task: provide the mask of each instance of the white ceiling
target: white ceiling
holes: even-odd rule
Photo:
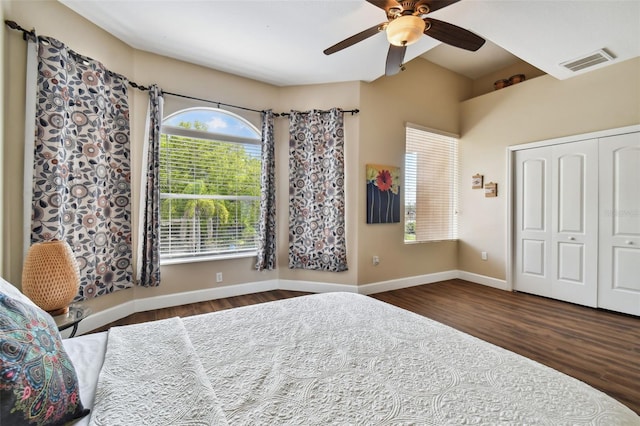
[[[385,35],[381,33],[328,57],[322,53],[324,49],[352,35],[386,20],[384,11],[362,0],[58,0],[62,3],[134,48],[155,53],[281,86],[360,80],[371,81],[383,76],[388,44]],[[475,54],[448,46],[426,36],[406,50],[405,63],[419,56],[474,79],[510,65],[519,58],[560,80],[576,75],[559,64],[605,48],[615,56],[613,63],[640,56],[640,0],[463,0],[429,15],[470,30],[489,41]]]

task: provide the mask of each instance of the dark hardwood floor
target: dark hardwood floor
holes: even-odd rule
[[[213,300],[149,311],[135,313],[126,317],[97,329],[91,331],[92,333],[107,330],[112,327],[170,318],[178,316],[183,317],[228,309],[243,306],[300,296],[311,293],[280,290],[275,290],[266,292]]]
[[[585,382],[617,399],[640,415],[640,318],[571,304],[528,294],[508,292],[460,280],[449,281],[419,286],[376,294],[372,297],[417,313],[532,359]],[[286,291],[267,292],[235,297],[134,314],[107,326],[122,325],[177,316],[186,316],[303,295],[307,293]]]

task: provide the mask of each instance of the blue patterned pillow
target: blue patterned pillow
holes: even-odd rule
[[[60,335],[52,317],[34,305],[30,305],[0,293],[0,425],[62,425],[71,420],[85,416],[90,411],[83,407],[80,398],[76,372],[63,347]]]

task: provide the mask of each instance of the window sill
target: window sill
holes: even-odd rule
[[[217,261],[245,258],[254,257],[258,256],[256,251],[249,251],[245,252],[231,253],[219,255],[201,256],[197,256],[185,258],[176,258],[160,259],[160,266],[165,266],[177,264],[184,264]]]
[[[460,240],[457,238],[455,239],[451,239],[433,240],[413,241],[404,241],[404,244],[408,245],[423,244],[435,243],[448,242],[456,242]]]

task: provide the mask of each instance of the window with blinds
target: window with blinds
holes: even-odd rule
[[[457,239],[458,179],[458,139],[454,136],[423,128],[415,125],[407,124],[406,129],[405,178],[404,186],[405,196],[405,234],[404,239],[405,243],[449,240]]]
[[[160,150],[160,251],[162,260],[207,257],[255,251],[257,247],[257,223],[259,216],[261,157],[260,135],[257,129],[244,119],[226,111],[215,109],[196,108],[182,111],[169,117],[163,121]]]

